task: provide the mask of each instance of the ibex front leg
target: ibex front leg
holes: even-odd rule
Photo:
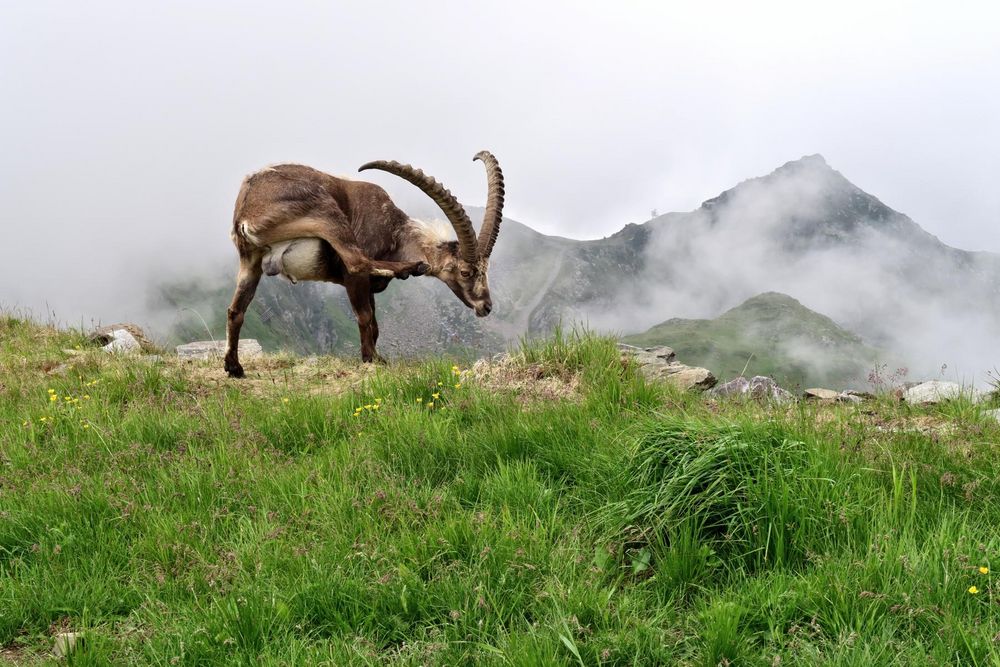
[[[430,268],[424,261],[410,262],[382,261],[370,259],[359,247],[342,213],[336,210],[314,212],[307,216],[262,229],[253,231],[256,243],[261,246],[301,238],[318,238],[327,242],[339,256],[349,274],[360,277],[380,277],[405,279],[412,275],[424,275]]]
[[[262,275],[261,256],[241,257],[236,289],[233,299],[227,313],[227,349],[224,362],[224,368],[230,377],[241,378],[245,375],[238,358],[238,347],[240,332],[245,317],[245,313],[255,295],[256,289]]]
[[[344,284],[358,323],[361,346],[361,354],[363,362],[370,362],[385,363],[385,359],[378,354],[375,347],[378,334],[378,328],[375,316],[374,305],[374,300],[371,290],[370,280],[366,277],[352,276]]]

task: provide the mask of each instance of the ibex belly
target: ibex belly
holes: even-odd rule
[[[267,275],[281,275],[294,283],[303,280],[323,280],[327,278],[327,268],[324,263],[322,241],[315,238],[301,238],[275,244],[270,246],[262,261],[262,268]]]

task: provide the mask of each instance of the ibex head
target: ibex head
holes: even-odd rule
[[[477,238],[470,219],[461,204],[443,185],[419,169],[393,161],[376,161],[365,164],[359,170],[378,169],[397,175],[417,186],[439,206],[455,230],[458,240],[442,244],[439,248],[443,254],[432,273],[445,283],[464,304],[475,310],[477,316],[484,317],[492,311],[492,304],[487,276],[489,261],[500,227],[504,197],[503,175],[496,158],[487,151],[481,151],[473,159],[483,161],[486,168],[488,183],[488,194],[483,223]]]

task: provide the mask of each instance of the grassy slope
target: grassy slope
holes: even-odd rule
[[[672,319],[651,328],[645,332],[625,337],[624,341],[634,345],[667,345],[673,348],[684,363],[707,367],[725,380],[739,376],[745,367],[747,374],[769,375],[788,387],[830,386],[834,388],[862,387],[865,379],[877,362],[878,353],[864,344],[859,337],[843,329],[830,319],[803,306],[793,298],[777,293],[766,293],[752,298],[713,320]]]
[[[309,366],[286,357],[246,363],[252,380],[231,383],[211,364],[147,363],[109,358],[97,350],[71,358],[60,350],[83,344],[81,337],[0,318],[0,655],[24,664],[43,659],[53,631],[84,630],[91,639],[74,664],[588,664],[785,664],[999,664],[1000,582],[979,567],[1000,567],[1000,426],[966,403],[931,412],[883,402],[868,407],[800,405],[786,410],[712,403],[642,383],[606,339],[558,340],[525,351],[521,361],[495,376],[456,378],[448,360],[374,370],[327,358]],[[67,374],[48,376],[44,370],[70,358]]]

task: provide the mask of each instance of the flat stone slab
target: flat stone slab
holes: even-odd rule
[[[837,391],[823,388],[809,388],[804,391],[803,397],[812,400],[833,401],[838,400],[841,394]]]
[[[965,387],[954,382],[933,380],[918,384],[907,389],[903,394],[903,400],[908,403],[919,405],[937,404],[948,400],[952,400],[964,397],[970,398],[974,402],[980,402],[985,396],[981,391],[971,387]]]
[[[223,358],[228,344],[224,341],[196,341],[176,346],[176,352],[179,358],[192,360],[207,360]],[[248,359],[263,355],[263,350],[257,339],[241,339],[237,348],[241,359]]]
[[[696,367],[691,367],[677,362],[673,349],[665,346],[642,348],[620,343],[619,348],[624,357],[630,357],[635,361],[644,377],[651,380],[667,382],[682,390],[706,391],[715,385],[718,379],[707,369]]]

